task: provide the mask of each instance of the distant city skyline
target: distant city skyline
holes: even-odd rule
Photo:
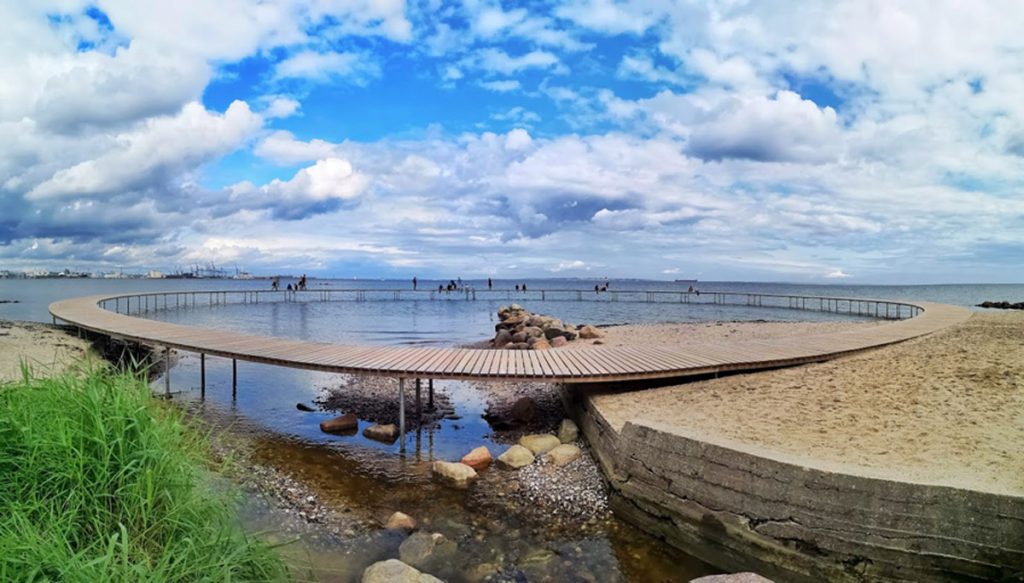
[[[317,277],[468,278],[592,277],[875,284],[1021,282],[1024,251],[1024,6],[1021,2],[961,2],[577,0],[543,3],[370,0],[290,0],[152,3],[47,1],[0,5],[0,270],[163,271],[213,263],[257,274],[304,273]]]

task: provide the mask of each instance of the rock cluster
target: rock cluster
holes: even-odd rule
[[[441,580],[423,571],[433,570],[445,563],[451,561],[458,551],[458,545],[439,532],[416,531],[416,520],[402,512],[396,512],[389,518],[386,529],[410,532],[398,546],[398,558],[392,558],[374,563],[365,569],[361,581],[365,583],[439,583]]]
[[[977,305],[977,307],[999,309],[1009,309],[1024,310],[1024,302],[1019,302],[1013,303],[1006,301],[1001,301],[997,302],[991,301],[985,301]]]
[[[499,323],[495,325],[496,335],[491,342],[495,348],[544,350],[563,346],[577,338],[594,339],[603,337],[603,333],[593,326],[585,325],[577,327],[552,317],[532,313],[517,304],[501,307],[498,312]]]

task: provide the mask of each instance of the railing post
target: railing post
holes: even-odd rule
[[[206,381],[206,374],[205,357],[205,353],[200,353],[200,378],[201,398],[205,399]]]
[[[237,360],[233,358],[232,361],[232,400],[235,401],[237,394]]]

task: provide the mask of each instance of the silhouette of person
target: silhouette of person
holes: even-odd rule
[[[493,288],[493,283],[491,278],[488,278],[487,281],[488,290],[492,290]]]
[[[515,285],[515,289],[517,292],[520,291],[520,286],[521,285],[517,284]]]
[[[414,291],[416,290],[418,285],[418,281],[416,276],[415,275],[412,279],[412,284]]]

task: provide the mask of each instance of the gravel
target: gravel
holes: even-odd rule
[[[292,535],[301,535],[308,540],[318,540],[323,543],[334,544],[376,527],[373,520],[356,512],[360,510],[330,506],[322,501],[309,487],[282,470],[254,461],[247,447],[226,434],[214,434],[211,444],[211,452],[219,461],[230,460],[223,466],[224,474],[240,487],[247,496],[248,511],[262,515],[272,523],[274,532]]]
[[[586,449],[585,443],[579,441],[575,444],[583,449],[583,455],[567,465],[560,467],[545,463],[542,456],[533,464],[524,467],[515,472],[515,481],[519,485],[506,494],[515,502],[524,507],[548,517],[556,516],[566,522],[573,523],[607,519],[611,516],[606,485],[597,465]]]

